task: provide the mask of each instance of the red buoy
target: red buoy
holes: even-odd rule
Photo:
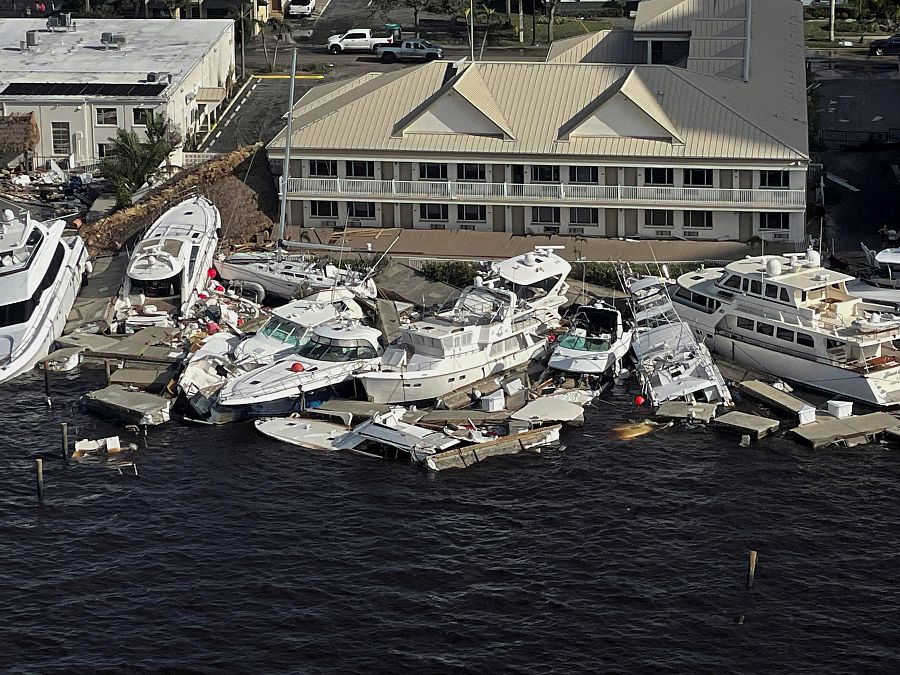
[[[207,275],[209,279],[215,278],[217,274],[215,269],[210,267],[207,271]]]
[[[296,362],[291,365],[290,370],[295,373],[302,372],[306,369],[305,368],[303,364],[299,362]]]
[[[640,395],[635,396],[634,399],[634,404],[638,406],[642,406],[646,401],[645,397],[639,394]]]

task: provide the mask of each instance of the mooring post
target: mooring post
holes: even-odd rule
[[[41,458],[37,458],[35,462],[37,485],[37,494],[39,503],[43,503],[44,495],[43,470],[43,461]]]
[[[50,390],[50,384],[48,363],[45,361],[43,371],[44,377],[45,402],[48,407],[52,405],[51,401]]]
[[[62,453],[63,463],[66,464],[68,460],[68,424],[65,422],[61,422],[61,449]]]
[[[104,366],[106,378],[106,385],[109,386],[111,378],[111,368],[110,363],[108,359],[104,359]]]
[[[758,556],[758,552],[754,550],[749,551],[748,569],[746,587],[748,591],[752,588]]]

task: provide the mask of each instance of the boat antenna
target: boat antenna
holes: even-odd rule
[[[342,262],[345,245],[346,234],[348,219],[346,217],[342,219],[342,232],[341,241],[338,264],[338,277],[336,277],[331,290],[331,301],[333,304],[337,285],[337,278],[339,278],[342,267]]]
[[[281,261],[282,245],[285,231],[288,185],[290,169],[290,155],[295,87],[297,63],[297,46],[292,46],[291,51],[292,55],[291,62],[291,72],[289,90],[289,102],[287,120],[285,131],[285,145],[282,172],[280,210],[276,240],[276,260]]]
[[[397,235],[390,245],[386,249],[371,268],[370,270],[363,279],[361,283],[364,283],[370,279],[374,275],[376,270],[383,259],[388,255],[390,251],[393,247],[400,239],[400,235]]]

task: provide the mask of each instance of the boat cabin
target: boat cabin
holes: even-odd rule
[[[508,288],[515,293],[519,300],[532,303],[538,300],[559,296],[564,296],[567,289],[566,280],[572,265],[553,251],[565,248],[561,246],[536,247],[534,251],[515,256],[492,265],[492,271],[496,273],[500,280],[498,287]]]

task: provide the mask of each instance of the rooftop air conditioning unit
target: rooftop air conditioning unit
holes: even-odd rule
[[[322,226],[325,227],[337,227],[337,221],[333,220],[324,220],[326,221],[322,221]]]
[[[146,77],[146,81],[149,82],[156,82],[158,77],[158,73],[154,72],[149,72]]]
[[[103,44],[107,44],[111,43],[113,34],[110,32],[102,32],[101,35],[101,43]]]
[[[36,30],[30,30],[26,32],[26,46],[29,48],[38,46],[39,42],[38,31]]]
[[[362,225],[361,221],[359,220],[348,220],[347,222],[347,226],[350,227],[354,227],[354,226],[358,227]]]

